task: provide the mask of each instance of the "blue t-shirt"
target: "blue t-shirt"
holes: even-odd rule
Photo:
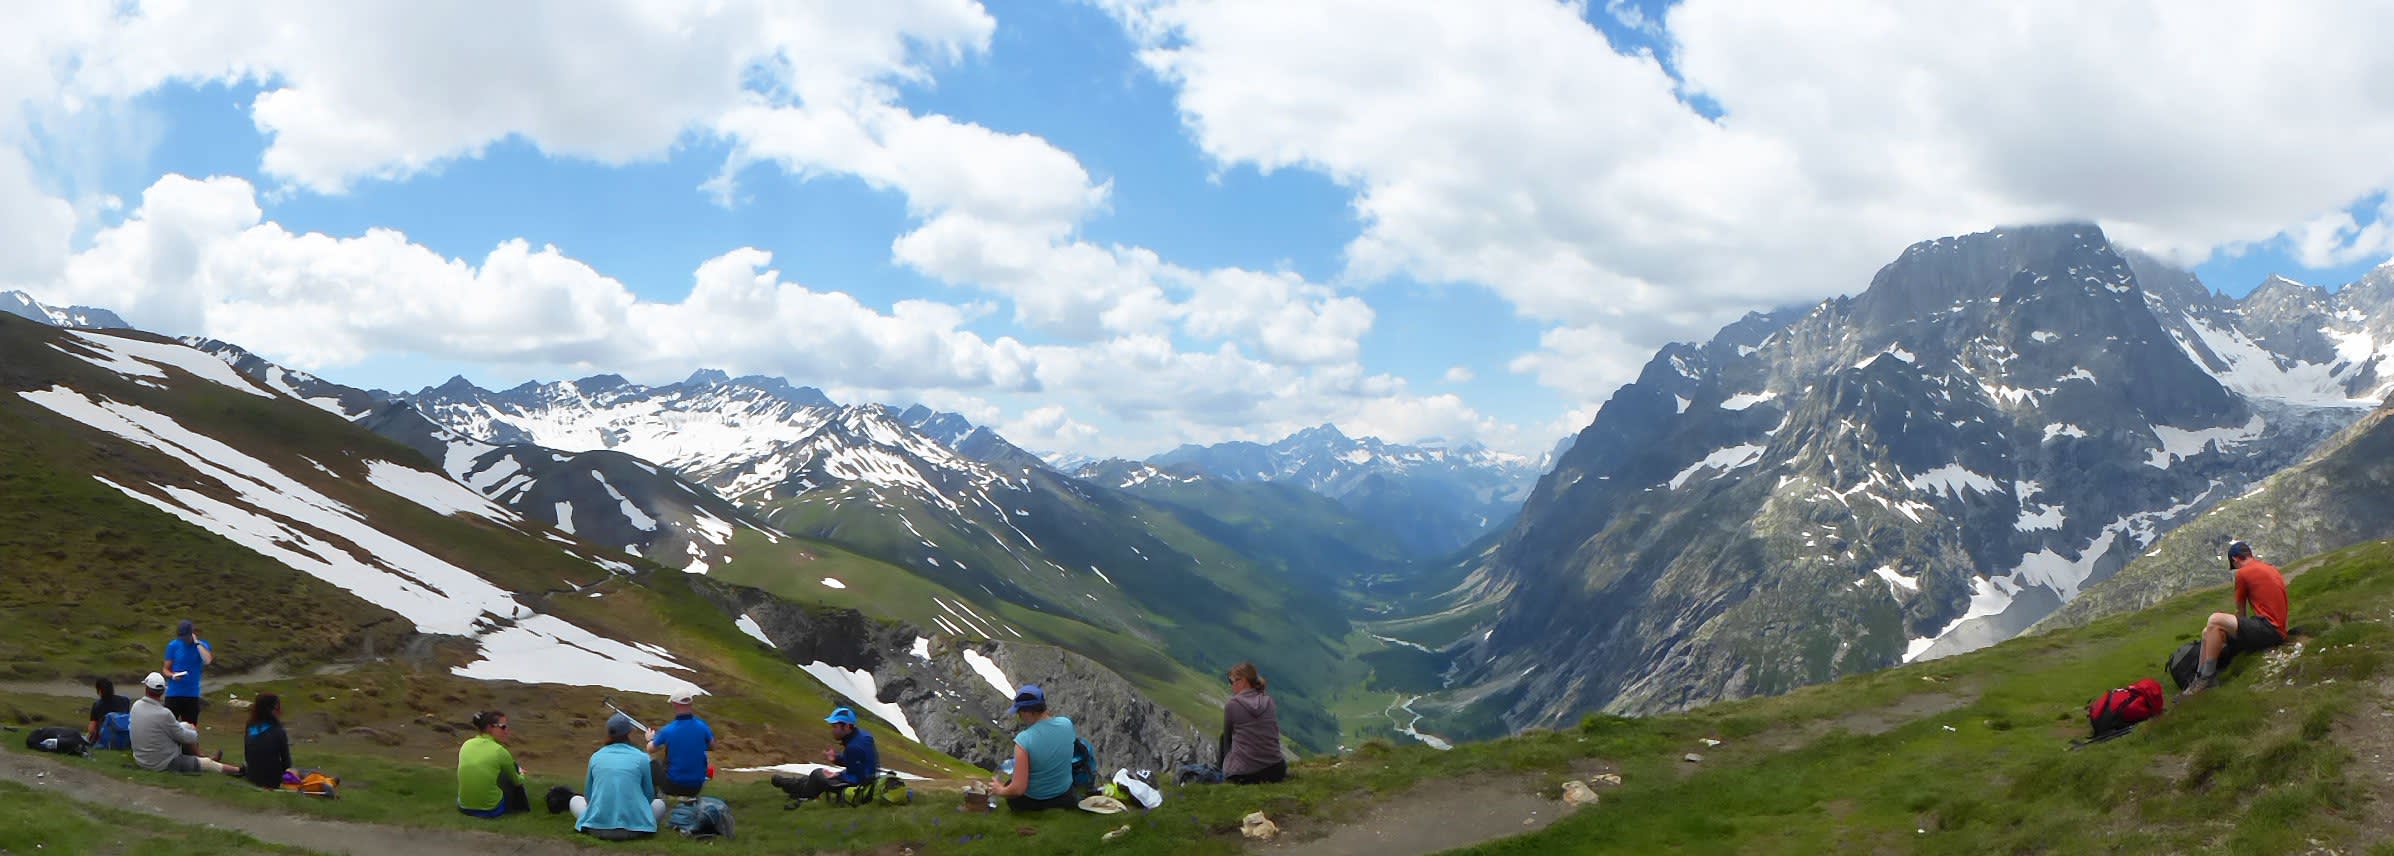
[[[585,782],[586,810],[576,824],[576,830],[616,829],[644,832],[657,832],[656,821],[651,802],[659,796],[650,774],[649,757],[630,744],[612,743],[595,752],[589,760]]]
[[[1029,780],[1024,796],[1033,800],[1051,799],[1066,792],[1071,786],[1071,764],[1076,731],[1070,719],[1063,716],[1050,716],[1018,732],[1013,742],[1025,750],[1031,767]]]
[[[683,786],[703,785],[707,779],[708,753],[712,746],[713,736],[708,724],[691,714],[682,714],[658,730],[652,738],[653,743],[664,746],[667,751],[666,777],[673,783]]]
[[[852,784],[862,784],[872,781],[879,774],[877,749],[873,736],[861,729],[855,730],[844,744],[838,759],[844,768],[837,778]]]
[[[165,695],[170,697],[201,696],[201,680],[205,664],[201,652],[202,647],[212,651],[212,646],[202,640],[195,646],[178,637],[166,644],[164,660],[171,666]],[[173,672],[184,673],[182,677],[176,677]]]

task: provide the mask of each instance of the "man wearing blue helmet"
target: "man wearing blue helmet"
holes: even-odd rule
[[[873,736],[859,727],[854,713],[849,707],[838,707],[825,719],[838,745],[824,749],[822,757],[826,763],[842,768],[837,774],[825,769],[816,769],[803,777],[775,776],[771,782],[797,800],[809,800],[826,793],[872,782],[880,774],[877,749]]]

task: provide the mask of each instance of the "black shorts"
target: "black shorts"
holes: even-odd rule
[[[1232,784],[1280,783],[1286,779],[1287,769],[1286,761],[1281,761],[1252,772],[1225,776],[1225,781]]]
[[[2236,653],[2247,653],[2275,647],[2286,642],[2283,633],[2268,620],[2260,615],[2247,615],[2240,619],[2236,633],[2228,642],[2228,648]]]
[[[1077,807],[1078,801],[1071,790],[1047,799],[1033,799],[1026,796],[1008,797],[1006,801],[1010,811],[1018,813]]]
[[[201,707],[201,698],[196,696],[167,696],[162,699],[164,705],[178,721],[191,724],[198,724]]]

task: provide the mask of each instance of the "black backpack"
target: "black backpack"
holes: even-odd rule
[[[43,727],[30,732],[24,745],[30,750],[52,752],[60,754],[79,755],[88,754],[89,746],[83,733],[75,729],[63,727]]]
[[[2185,643],[2173,651],[2165,661],[2165,668],[2177,688],[2182,691],[2192,684],[2198,676],[2201,656],[2201,641],[2199,638]],[[2215,673],[2225,670],[2234,657],[2233,646],[2224,646],[2215,666]]]

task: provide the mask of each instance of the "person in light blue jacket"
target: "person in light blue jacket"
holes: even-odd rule
[[[652,763],[648,755],[631,742],[634,724],[625,714],[617,713],[606,724],[608,743],[591,756],[586,775],[585,794],[573,797],[569,803],[577,831],[606,840],[628,840],[653,836],[669,811],[652,776]]]

